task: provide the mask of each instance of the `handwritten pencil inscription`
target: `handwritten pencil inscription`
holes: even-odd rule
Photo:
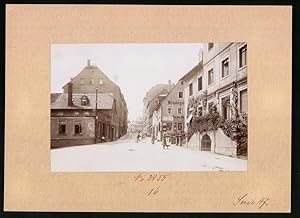
[[[150,185],[150,188],[146,190],[145,195],[151,197],[149,196],[154,196],[158,194],[160,192],[161,188],[162,185],[166,183],[168,179],[172,174],[160,173],[146,174],[148,173],[139,173],[133,177],[133,181],[138,184],[141,184]]]
[[[265,207],[269,206],[270,202],[270,199],[267,197],[253,197],[249,196],[246,192],[246,194],[239,195],[237,199],[233,201],[233,205],[236,206],[240,205],[249,206],[257,207],[259,209],[265,208]]]

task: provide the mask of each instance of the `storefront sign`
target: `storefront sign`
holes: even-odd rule
[[[163,121],[173,121],[173,116],[163,116]]]

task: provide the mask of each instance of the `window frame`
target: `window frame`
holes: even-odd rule
[[[247,67],[248,63],[247,58],[248,48],[247,43],[242,43],[244,44],[239,45],[237,49],[237,56],[238,70],[240,70]],[[245,61],[246,59],[246,64],[243,66],[239,66],[241,65],[240,60],[240,50],[244,47],[246,47],[246,57]]]
[[[225,57],[221,59],[220,64],[220,70],[221,68],[220,72],[220,76],[221,80],[226,78],[230,76],[230,58],[228,54],[226,57],[225,55]],[[223,63],[227,58],[228,60],[227,59],[228,65],[228,74],[224,76],[223,75]]]
[[[98,80],[98,85],[103,85],[103,80],[104,79],[100,78]]]
[[[203,89],[203,75],[202,75],[198,77],[197,80],[197,86],[198,84],[197,88],[198,92],[202,91]],[[199,80],[201,77],[201,88],[199,91]]]
[[[189,96],[192,96],[193,94],[193,83],[192,81],[189,85]],[[191,87],[191,88],[190,89],[190,87]]]
[[[230,119],[231,117],[231,112],[230,107],[231,101],[230,94],[227,94],[221,97],[220,98],[220,112],[222,117],[226,120]],[[228,108],[229,112],[229,116],[226,118],[224,117],[223,104],[223,99],[225,98],[228,97],[229,99],[229,110]]]
[[[167,108],[167,112],[168,114],[172,114],[173,112],[173,107],[170,105],[168,105]],[[171,111],[172,112],[169,112],[169,108]]]
[[[66,135],[67,133],[67,120],[58,120],[58,135]],[[64,123],[65,128],[64,131],[65,129],[64,133],[60,132],[60,126],[62,126],[61,122],[62,123]]]
[[[80,85],[85,85],[85,79],[84,78],[80,78],[80,83],[79,81]]]
[[[179,131],[183,131],[183,123],[178,123],[177,126],[177,130]],[[180,129],[178,128],[181,127]]]
[[[211,51],[214,47],[214,43],[209,42],[208,45],[208,51]],[[210,45],[210,44],[212,44],[211,48]]]
[[[95,85],[95,81],[94,78],[90,78],[89,81],[89,85]]]
[[[215,82],[214,69],[213,67],[211,68],[207,71],[207,81],[208,87],[214,84]],[[213,80],[211,84],[209,84],[209,72],[212,71],[213,73]]]
[[[244,87],[238,90],[239,94],[238,105],[239,109],[238,107],[239,110],[239,113],[248,113],[248,88],[246,87]],[[241,92],[244,91],[247,90],[247,112],[242,112],[241,109],[241,102],[242,104],[241,99]]]
[[[182,91],[179,91],[178,96],[179,99],[183,99],[184,96]],[[182,97],[180,97],[180,94],[182,94]]]
[[[82,135],[83,133],[83,122],[79,120],[74,120],[73,123],[73,135]],[[80,123],[80,128],[81,126],[80,130],[80,133],[76,133],[76,126],[77,124],[75,123]]]
[[[173,124],[171,123],[166,123],[166,130],[168,131],[172,131],[173,127]],[[170,129],[168,128],[171,127]]]
[[[182,107],[178,107],[177,110],[178,115],[179,114],[183,114],[183,108]],[[180,109],[181,112],[179,112]]]

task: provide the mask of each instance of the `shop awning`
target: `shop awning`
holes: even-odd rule
[[[188,118],[187,117],[186,123],[189,123],[193,116],[193,113],[191,113]]]

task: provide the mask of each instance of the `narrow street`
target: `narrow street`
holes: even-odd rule
[[[183,147],[179,147],[175,145],[171,145],[168,149],[163,149],[160,142],[151,145],[150,138],[146,138],[143,142],[135,143],[135,135],[128,135],[128,136],[117,141],[99,144],[69,147],[51,150],[51,172],[115,172],[138,171],[247,171],[247,161],[242,159],[234,158],[203,151],[191,150]]]

